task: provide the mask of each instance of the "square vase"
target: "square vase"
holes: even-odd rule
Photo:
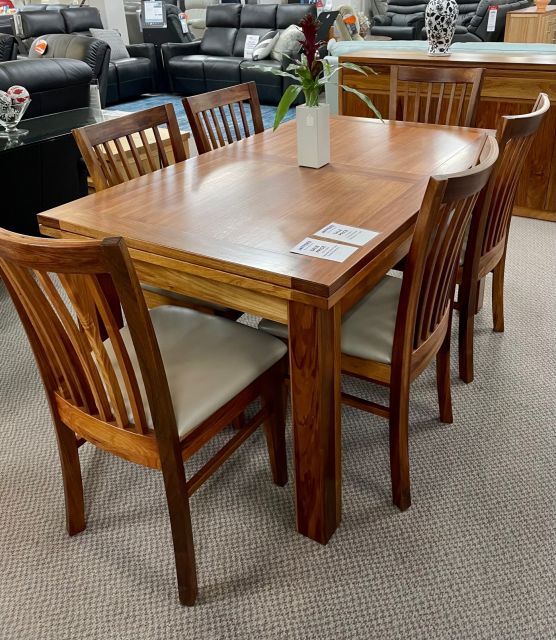
[[[309,107],[302,105],[296,107],[297,146],[298,166],[314,168],[319,168],[329,163],[330,159],[329,104],[322,104],[316,107]]]

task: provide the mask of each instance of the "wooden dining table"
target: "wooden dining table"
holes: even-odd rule
[[[333,117],[330,122],[331,163],[320,169],[300,168],[297,163],[295,121],[282,125],[276,132],[268,131],[38,215],[42,234],[59,238],[98,238],[123,235],[142,282],[288,324],[295,474],[297,531],[325,545],[341,521],[340,329],[342,315],[367,292],[407,253],[412,231],[429,176],[467,169],[476,162],[488,133],[483,130],[381,121],[354,117]],[[378,235],[341,263],[292,253],[290,249],[331,222],[377,231]]]

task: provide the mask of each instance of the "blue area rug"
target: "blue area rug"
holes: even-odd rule
[[[181,102],[182,97],[170,94],[157,94],[145,97],[129,102],[119,104],[108,107],[109,110],[131,112],[136,112],[157,106],[169,103],[173,104],[181,130],[184,131],[190,131],[191,129]],[[262,116],[265,129],[272,128],[276,112],[276,106],[261,105]],[[283,120],[285,122],[295,118],[295,109],[291,108],[286,114]],[[252,123],[249,109],[246,109],[250,127],[252,127]]]

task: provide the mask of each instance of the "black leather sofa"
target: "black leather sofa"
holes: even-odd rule
[[[155,46],[147,43],[126,46],[131,57],[118,60],[109,60],[110,47],[104,43],[102,47],[97,39],[94,44],[81,39],[74,39],[75,35],[92,41],[90,28],[104,28],[98,10],[92,7],[65,8],[58,11],[50,10],[29,11],[21,14],[21,42],[27,54],[31,57],[37,56],[33,49],[33,44],[38,37],[47,40],[48,46],[44,56],[50,57],[74,58],[86,61],[93,71],[93,80],[98,81],[103,106],[125,101],[156,90],[157,62]]]
[[[478,2],[473,2],[458,0],[460,12],[454,38],[454,42],[495,42],[503,40],[507,12],[525,8],[531,4],[526,0],[500,0],[495,3],[498,7],[497,17],[494,31],[487,31],[489,8],[493,3],[491,0],[481,0]]]
[[[425,25],[425,16],[426,2],[420,2],[413,0],[392,0],[388,2],[386,14],[381,16],[375,16],[373,25],[371,29],[371,35],[376,36],[387,36],[395,40],[409,40],[420,39],[422,30]]]
[[[268,104],[277,104],[289,82],[286,78],[255,68],[255,64],[280,69],[283,64],[272,59],[263,60],[256,63],[243,58],[244,47],[247,34],[262,35],[273,29],[282,30],[293,24],[297,24],[309,12],[316,16],[314,5],[258,5],[224,4],[208,6],[206,18],[207,28],[201,40],[182,44],[172,43],[162,44],[162,53],[171,91],[184,95],[192,95],[231,86],[250,81],[256,81],[260,102]]]
[[[89,106],[89,88],[92,78],[91,68],[84,61],[74,60],[46,59],[42,60],[26,59],[19,59],[0,63],[0,89],[4,91],[14,85],[22,85],[30,92],[31,102],[24,117],[29,118]]]
[[[0,33],[0,62],[4,62],[8,61],[13,60],[17,57],[17,43],[16,39],[12,36],[7,34]]]

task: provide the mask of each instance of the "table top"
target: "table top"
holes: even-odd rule
[[[431,66],[439,65],[446,66],[466,66],[473,65],[485,67],[506,68],[517,68],[523,71],[529,70],[556,70],[556,52],[551,54],[517,51],[481,51],[452,49],[449,56],[441,57],[430,57],[424,48],[402,48],[396,50],[395,46],[390,47],[384,46],[373,48],[373,43],[367,43],[369,48],[344,53],[339,55],[340,62],[349,61],[361,64],[369,64],[372,60],[386,64],[398,64],[408,61],[415,63],[425,63]],[[377,43],[385,46],[390,43]]]
[[[367,118],[333,117],[331,121],[331,163],[319,170],[297,167],[295,122],[284,124],[275,132],[269,130],[247,139],[54,209],[39,215],[39,223],[47,228],[57,229],[87,237],[123,236],[132,248],[321,296],[328,297],[383,250],[390,241],[406,232],[414,222],[430,175],[467,169],[476,161],[486,135],[485,130],[402,123],[385,123]],[[341,263],[290,253],[291,248],[330,222],[351,225],[379,232],[378,236]]]

